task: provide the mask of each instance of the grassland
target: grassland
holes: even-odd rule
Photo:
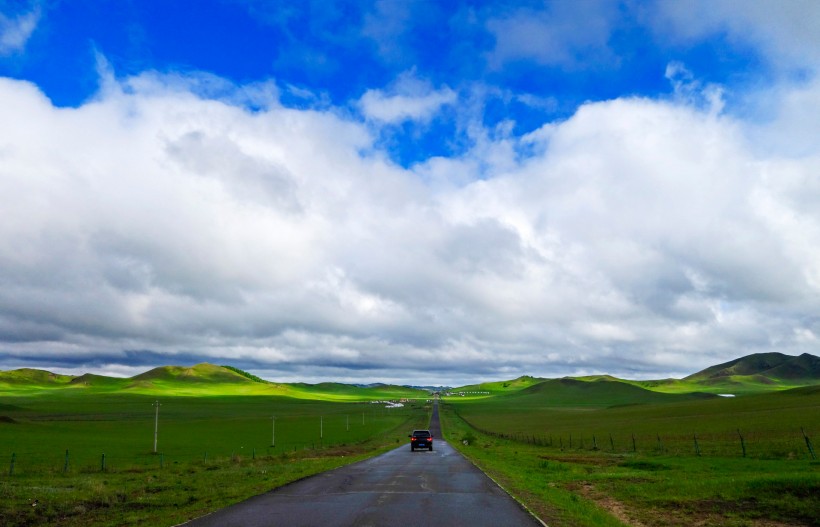
[[[820,433],[820,386],[726,398],[699,393],[675,394],[654,392],[629,384],[600,377],[584,381],[565,379],[538,382],[494,397],[447,397],[442,407],[443,431],[453,444],[529,506],[551,526],[646,525],[762,526],[817,525],[820,520],[820,464],[812,459],[800,427],[815,441]]]
[[[39,371],[15,372],[0,379],[0,458],[5,464],[0,473],[0,525],[172,525],[309,475],[334,468],[375,454],[403,442],[409,429],[427,424],[430,409],[423,392],[385,386],[367,388],[339,385],[277,385],[257,382],[223,368],[206,366],[196,368],[163,368],[128,380],[85,375],[77,378],[45,375]],[[375,400],[411,395],[422,397],[399,408],[387,408]],[[157,453],[153,452],[156,400],[160,405]]]
[[[468,386],[453,391],[465,395],[444,397],[440,412],[445,435],[461,451],[553,526],[820,526],[820,462],[813,459],[805,437],[820,443],[820,388],[817,384],[820,359],[810,355],[759,354],[731,361],[678,380],[626,381],[607,376],[547,380],[532,377]],[[0,470],[0,525],[172,525],[283,484],[378,453],[405,441],[407,429],[423,426],[430,417],[425,392],[397,386],[354,386],[332,383],[318,385],[269,383],[235,369],[203,364],[188,368],[165,366],[125,380],[91,375],[69,377],[36,370],[0,371],[0,457],[10,464]],[[154,403],[160,401],[158,453],[153,453]],[[415,399],[403,408],[386,408],[375,400]],[[734,393],[738,397],[722,398],[715,393]]]

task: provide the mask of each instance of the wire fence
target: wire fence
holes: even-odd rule
[[[232,449],[176,451],[127,455],[121,455],[78,449],[70,449],[52,454],[44,453],[40,450],[17,450],[7,456],[8,464],[5,473],[10,476],[34,472],[66,473],[107,472],[134,470],[160,469],[176,465],[193,463],[212,464],[258,460],[308,451],[317,451],[348,446],[343,442],[326,442],[318,440],[307,442],[281,442],[274,447],[269,445],[251,446],[242,446]],[[380,435],[385,438],[388,433]],[[355,441],[348,444],[359,443]]]
[[[610,432],[603,430],[596,431],[556,432],[543,431],[527,433],[521,432],[500,432],[475,425],[453,408],[453,413],[470,428],[487,436],[541,447],[558,449],[562,451],[595,451],[615,453],[636,453],[681,456],[697,456],[746,457],[760,459],[817,459],[812,436],[806,429],[798,426],[788,430],[756,428],[728,430],[721,432],[697,433],[678,433],[660,430],[654,434],[636,433],[620,430]]]
[[[149,432],[154,428],[141,427],[139,438],[128,437],[128,431],[99,437],[94,441],[79,441],[75,432],[69,448],[52,447],[57,441],[46,441],[40,436],[28,437],[22,429],[16,441],[0,446],[0,464],[5,459],[6,467],[0,466],[0,477],[40,473],[59,474],[153,470],[195,464],[215,466],[221,464],[309,455],[312,451],[320,455],[331,449],[340,449],[370,441],[383,441],[400,435],[398,431],[426,412],[421,407],[399,412],[384,412],[380,411],[325,416],[306,414],[287,415],[267,422],[235,423],[223,421],[215,428],[196,429],[194,424],[180,424],[178,428],[190,430],[184,434],[167,431],[171,426],[160,424],[159,447],[156,452],[152,451]],[[219,437],[204,437],[210,429]]]

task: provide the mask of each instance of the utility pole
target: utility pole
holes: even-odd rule
[[[157,451],[158,425],[158,418],[159,408],[161,405],[158,400],[152,405],[156,407],[155,420],[154,441],[153,452],[156,453]]]
[[[272,447],[275,447],[275,416],[273,416],[272,419]]]
[[[320,416],[320,440],[323,439],[323,416]]]

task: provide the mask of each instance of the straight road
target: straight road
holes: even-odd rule
[[[442,439],[436,404],[429,427],[434,437],[434,451],[411,451],[408,444],[380,456],[315,476],[277,489],[185,524],[190,527],[293,527],[374,526],[437,525],[474,527],[491,526],[537,526],[542,525],[493,482]]]

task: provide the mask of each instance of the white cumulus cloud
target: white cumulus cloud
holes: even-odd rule
[[[684,99],[625,98],[583,105],[570,119],[547,124],[525,137],[488,134],[462,157],[432,159],[405,170],[380,151],[368,123],[335,110],[296,110],[279,105],[270,86],[262,109],[247,110],[244,87],[221,85],[217,95],[202,92],[200,80],[147,74],[109,82],[96,98],[76,108],[56,108],[33,84],[0,79],[0,345],[6,366],[25,365],[122,371],[140,365],[199,360],[227,361],[281,380],[370,379],[446,383],[517,374],[556,375],[596,371],[635,377],[691,373],[695,368],[756,351],[811,352],[820,329],[820,185],[820,149],[807,142],[799,153],[772,144],[766,152],[756,148],[761,137],[796,133],[792,105],[811,96],[786,90],[767,121],[745,122]],[[389,121],[404,114],[386,107],[363,113]],[[819,136],[816,121],[798,130]],[[453,97],[432,89],[416,97]],[[405,93],[399,86],[382,103]],[[417,120],[429,110],[407,112]]]

